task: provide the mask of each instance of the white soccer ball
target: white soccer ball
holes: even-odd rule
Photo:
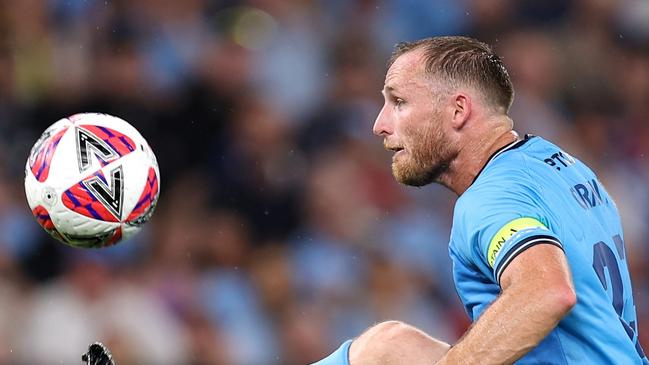
[[[110,246],[138,232],[154,211],[159,195],[159,168],[154,154],[146,141],[135,128],[122,119],[105,114],[93,113],[81,113],[59,120],[46,130],[32,148],[25,170],[25,189],[28,203],[39,224],[52,236],[70,246],[84,248]]]

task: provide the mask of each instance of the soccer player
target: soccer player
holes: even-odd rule
[[[620,219],[615,203],[595,174],[581,162],[551,142],[535,136],[519,137],[507,112],[513,100],[513,87],[503,63],[487,44],[466,37],[436,37],[397,45],[389,64],[383,91],[385,102],[374,124],[373,132],[382,138],[386,149],[393,151],[392,172],[399,182],[415,187],[438,182],[459,195],[455,208],[449,248],[457,291],[473,324],[460,340],[452,346],[432,338],[414,327],[395,321],[380,323],[340,348],[316,365],[449,364],[649,364],[638,339],[637,323]]]

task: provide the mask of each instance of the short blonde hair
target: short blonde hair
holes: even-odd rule
[[[494,53],[490,46],[473,38],[461,36],[442,36],[422,39],[412,42],[402,42],[397,44],[388,63],[388,68],[402,55],[413,50],[423,48],[426,65],[425,70],[434,76],[440,76],[452,83],[462,83],[474,86],[483,92],[486,100],[495,106],[503,108],[506,114],[509,110],[514,98],[514,90],[510,77],[499,56]]]

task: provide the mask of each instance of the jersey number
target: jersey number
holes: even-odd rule
[[[635,335],[634,329],[635,322],[628,323],[623,319],[624,303],[623,283],[617,259],[612,249],[602,241],[598,241],[593,248],[593,267],[604,289],[608,290],[608,286],[605,270],[608,270],[608,275],[610,279],[610,283],[612,296],[612,303],[615,310],[619,317],[620,321],[631,341],[634,341]],[[613,239],[617,246],[623,250],[623,241],[619,235],[615,235]],[[644,358],[644,352],[639,341],[635,341],[636,349],[641,358]]]

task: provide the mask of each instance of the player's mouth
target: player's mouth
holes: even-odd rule
[[[402,148],[404,147],[392,146],[388,146],[386,145],[385,147],[386,149],[394,152],[398,152],[404,149]]]
[[[400,155],[403,150],[404,152],[404,148],[403,147],[391,146],[386,146],[386,149],[394,152],[393,159],[394,159],[399,155]]]

